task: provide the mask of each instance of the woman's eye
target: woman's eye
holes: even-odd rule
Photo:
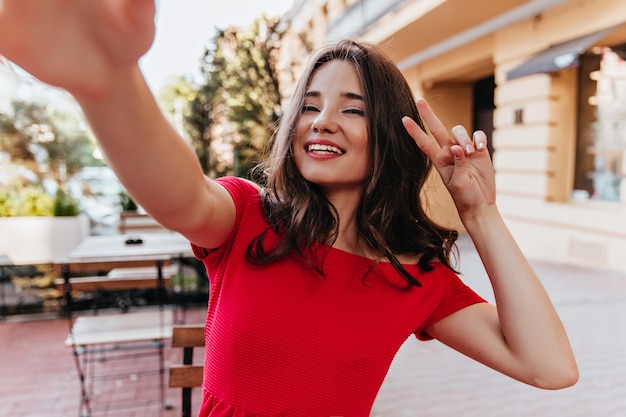
[[[362,110],[357,108],[353,108],[351,109],[347,109],[343,112],[346,113],[351,114],[355,114],[360,116],[364,116],[365,114],[366,113]]]
[[[307,105],[305,104],[302,109],[302,112],[319,111],[316,106],[311,105]]]

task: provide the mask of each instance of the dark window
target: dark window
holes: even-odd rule
[[[578,127],[574,187],[576,199],[593,199],[609,201],[626,201],[626,139],[626,62],[623,57],[624,45],[620,45],[614,48],[600,48],[597,53],[587,53],[581,56],[581,63],[579,76]]]

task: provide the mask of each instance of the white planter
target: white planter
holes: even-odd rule
[[[15,265],[46,264],[65,257],[73,249],[90,233],[89,220],[85,214],[73,217],[0,217],[0,255],[7,255]]]

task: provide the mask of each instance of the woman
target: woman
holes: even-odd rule
[[[496,206],[494,175],[482,131],[470,136],[462,126],[453,127],[450,136],[424,100],[414,101],[408,86],[395,64],[374,47],[346,40],[316,53],[297,87],[272,146],[269,159],[260,168],[260,186],[231,176],[214,180],[205,177],[191,149],[164,120],[135,63],[153,38],[152,1],[41,2],[5,0],[0,12],[0,52],[46,82],[66,88],[78,99],[109,161],[128,191],[158,222],[185,235],[209,272],[211,289],[207,319],[204,393],[200,416],[367,416],[395,352],[411,333],[422,339],[434,338],[512,378],[545,389],[560,389],[574,384],[579,376],[565,331],[543,287],[507,229]],[[459,280],[449,260],[457,233],[434,225],[424,213],[419,194],[432,164],[442,178],[479,253],[493,287],[497,305],[488,304]],[[45,32],[46,25],[66,28],[60,33]],[[19,48],[27,40],[33,49]],[[433,136],[426,135],[421,118]],[[47,53],[56,59],[46,63]]]

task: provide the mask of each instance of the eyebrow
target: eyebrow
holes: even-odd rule
[[[349,99],[358,100],[364,101],[363,96],[360,95],[355,93],[349,92],[342,92],[340,95]],[[309,91],[305,93],[304,97],[320,97],[321,95],[320,91],[316,91],[312,90],[314,91]]]

